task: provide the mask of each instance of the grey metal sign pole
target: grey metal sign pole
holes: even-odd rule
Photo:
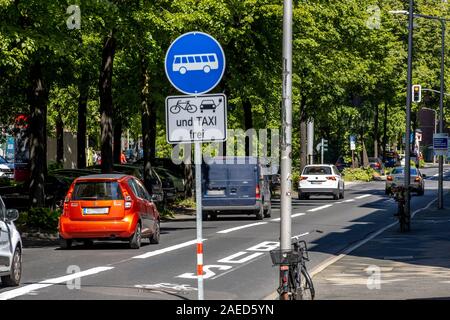
[[[444,66],[445,60],[445,34],[446,26],[445,21],[441,18],[442,36],[441,58],[440,93],[440,110],[439,129],[442,134],[444,130],[443,121],[444,114],[443,109],[443,103],[445,88],[444,76],[445,64]],[[443,201],[443,164],[444,158],[441,154],[439,157],[439,170],[438,193],[438,209],[443,209],[444,206]]]
[[[195,142],[195,149],[194,153],[196,186],[196,218],[197,240],[197,269],[198,291],[198,300],[204,300],[203,272],[203,250],[202,227],[202,196],[201,173],[202,158],[201,147],[201,142]]]
[[[405,146],[405,179],[404,183],[406,190],[405,211],[408,216],[410,213],[410,200],[409,196],[410,192],[409,190],[410,180],[410,146],[411,124],[411,112],[412,90],[412,60],[413,38],[413,28],[414,16],[413,12],[414,8],[414,0],[409,0],[409,22],[408,27],[409,31],[408,38],[408,52],[407,89],[406,112],[406,123]]]
[[[307,122],[307,149],[308,159],[307,164],[311,165],[314,164],[313,156],[314,152],[314,121],[315,120],[311,119]]]
[[[284,0],[283,31],[283,69],[282,102],[282,126],[281,149],[281,215],[280,231],[281,235],[280,250],[291,250],[291,237],[292,183],[292,101],[292,17],[293,13],[292,6],[292,0]],[[288,299],[287,293],[280,296],[281,301]],[[280,277],[282,277],[283,269],[287,266],[280,266]]]

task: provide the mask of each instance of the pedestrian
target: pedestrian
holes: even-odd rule
[[[121,164],[126,164],[127,162],[125,154],[122,152],[121,153]]]

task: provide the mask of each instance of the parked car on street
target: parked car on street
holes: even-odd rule
[[[308,199],[312,195],[332,195],[335,200],[344,198],[345,186],[344,181],[337,167],[333,165],[307,165],[303,170],[299,180],[298,191],[298,199]]]
[[[4,157],[0,156],[0,178],[3,178],[14,179],[14,165],[13,163],[9,163]]]
[[[184,194],[184,179],[180,179],[180,178],[175,176],[168,170],[161,167],[154,167],[154,169],[161,179],[163,183],[163,188],[168,188],[170,192],[174,194],[174,198],[175,198]],[[166,181],[166,187],[164,187],[165,182],[163,181]]]
[[[209,216],[214,219],[220,214],[254,214],[258,220],[271,216],[271,205],[270,176],[266,176],[262,174],[262,167],[256,157],[222,157],[218,158],[214,158],[214,163],[203,165],[202,174],[202,197],[203,219],[207,220]]]
[[[59,231],[62,248],[70,248],[74,240],[89,242],[93,240],[120,240],[129,242],[130,248],[137,249],[141,246],[141,238],[149,238],[151,243],[159,243],[160,237],[160,215],[151,197],[141,182],[133,176],[121,174],[100,174],[80,177],[76,179],[71,186],[65,200],[63,211],[59,223]]]
[[[385,167],[394,167],[398,165],[399,165],[399,156],[396,152],[392,151],[386,151],[384,154],[383,162],[384,162]]]
[[[20,213],[15,209],[6,209],[5,204],[0,196],[0,268],[1,286],[19,286],[22,274],[22,242],[21,237],[15,226],[14,221],[18,219]]]
[[[382,160],[380,158],[376,157],[370,157],[368,158],[369,162],[369,166],[376,171],[381,175],[384,175],[385,173],[384,168],[385,170],[385,167]]]
[[[385,194],[388,195],[392,194],[392,187],[394,184],[398,186],[404,185],[405,173],[405,167],[397,167],[393,169],[390,175],[387,176],[385,187]],[[421,173],[419,169],[412,167],[410,169],[410,185],[413,191],[420,195],[424,195],[424,189],[425,185],[424,180],[426,177],[426,175]]]
[[[336,168],[341,172],[346,168],[352,168],[352,163],[350,159],[350,161],[346,161],[346,159],[342,156],[340,156],[337,160],[335,164]],[[358,163],[359,163],[358,159],[355,156],[355,166],[358,167]]]

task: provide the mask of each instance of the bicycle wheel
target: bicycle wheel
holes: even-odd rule
[[[181,107],[177,104],[171,107],[170,108],[170,112],[173,114],[177,114],[181,111]]]
[[[197,111],[198,107],[195,105],[190,104],[186,106],[186,111],[188,111],[190,113],[195,113]]]
[[[313,283],[311,278],[305,267],[303,267],[301,271],[300,290],[300,295],[299,300],[314,300],[315,296],[315,291]]]

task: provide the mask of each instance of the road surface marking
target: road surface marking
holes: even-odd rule
[[[314,212],[328,208],[332,206],[332,204],[328,204],[328,205],[321,206],[313,209],[307,210],[309,212]]]
[[[367,194],[365,195],[360,196],[354,198],[356,199],[361,199],[372,196],[371,194]]]
[[[187,242],[172,246],[166,248],[153,251],[140,255],[132,257],[132,259],[144,259],[161,254],[172,251],[182,248],[192,245],[197,244],[197,240],[192,240]],[[201,241],[205,241],[208,239],[204,239]]]
[[[222,234],[225,234],[242,229],[243,229],[255,226],[267,224],[269,222],[257,222],[259,223],[255,223],[242,226],[232,228],[223,230],[216,233]]]
[[[355,199],[349,199],[342,202],[345,202],[343,203],[355,202]]]
[[[75,273],[57,278],[50,279],[42,281],[36,284],[29,285],[16,289],[11,290],[0,294],[0,300],[5,300],[12,299],[19,296],[24,295],[43,288],[70,281],[71,280],[87,276],[114,269],[114,267],[98,267],[90,269],[84,271]]]
[[[293,218],[301,216],[303,216],[306,214],[304,213],[299,213],[291,215],[292,219]],[[281,219],[281,218],[276,218],[274,219],[269,220],[275,222],[282,220]]]

